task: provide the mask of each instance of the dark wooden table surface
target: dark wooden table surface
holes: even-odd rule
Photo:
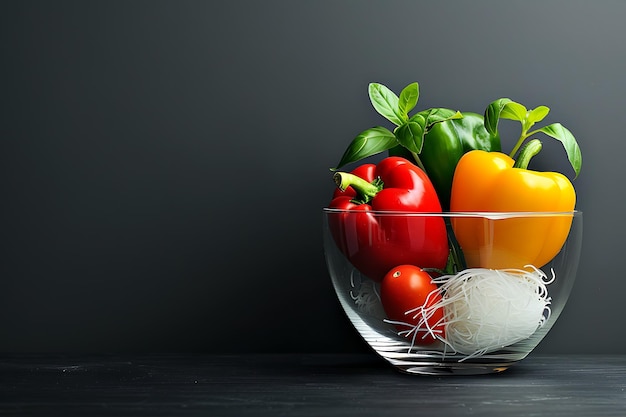
[[[557,356],[533,355],[505,372],[497,375],[431,377],[400,374],[374,355],[291,355],[0,355],[0,416],[64,415],[105,416],[312,416],[332,417],[337,416],[563,416],[626,416],[626,355],[614,356],[595,355]]]

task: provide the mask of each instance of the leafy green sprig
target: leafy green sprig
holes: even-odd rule
[[[509,156],[513,159],[518,151],[524,152],[527,147],[520,149],[526,140],[531,136],[542,133],[559,141],[563,144],[565,150],[569,161],[575,173],[576,177],[579,175],[582,164],[582,160],[581,151],[577,142],[571,132],[560,123],[554,123],[537,129],[531,130],[535,123],[542,121],[548,114],[550,110],[547,106],[540,106],[534,109],[528,109],[524,106],[507,98],[501,98],[492,102],[485,111],[484,118],[485,129],[492,134],[497,133],[499,119],[507,119],[521,122],[521,131],[518,139]],[[537,144],[538,140],[533,139],[534,143],[530,148],[534,149],[534,155],[540,150],[540,144]]]
[[[377,83],[369,83],[368,92],[371,103],[377,112],[396,126],[393,131],[381,126],[372,127],[360,133],[349,145],[338,164],[331,170],[336,170],[350,163],[372,156],[399,146],[409,151],[417,164],[422,165],[419,156],[423,148],[424,137],[434,124],[463,117],[460,112],[444,108],[432,108],[420,111],[410,116],[409,113],[416,107],[419,97],[419,84],[415,82],[406,86],[398,96],[384,85]]]

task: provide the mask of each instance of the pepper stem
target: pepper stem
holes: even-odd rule
[[[351,186],[357,193],[357,197],[353,201],[358,204],[364,204],[369,203],[374,196],[381,190],[383,189],[383,182],[378,178],[371,183],[353,174],[344,172],[337,172],[333,175],[333,179],[340,190],[344,191]]]
[[[518,157],[513,166],[516,168],[528,169],[527,168],[531,159],[540,152],[542,148],[542,144],[540,140],[536,139],[532,139],[525,145],[521,149],[519,153]]]

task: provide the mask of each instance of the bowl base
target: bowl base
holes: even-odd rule
[[[402,373],[414,375],[433,375],[437,376],[456,375],[479,375],[500,373],[506,370],[515,363],[494,363],[490,364],[464,363],[436,363],[404,364],[395,364],[391,362],[395,369]]]

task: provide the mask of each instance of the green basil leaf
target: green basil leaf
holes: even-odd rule
[[[418,154],[421,153],[426,127],[426,119],[419,114],[416,114],[406,123],[396,128],[394,132],[399,143],[410,151]]]
[[[496,100],[489,104],[485,111],[484,116],[484,122],[486,130],[492,135],[498,134],[498,123],[502,112],[506,105],[513,101],[507,98],[501,98]]]
[[[419,86],[417,82],[413,82],[415,83],[410,84],[403,89],[399,97],[398,109],[401,114],[407,114],[414,109],[418,101],[419,95]]]
[[[526,107],[519,103],[513,101],[509,101],[504,107],[501,112],[500,117],[501,118],[523,122],[526,119],[528,111],[527,111]]]
[[[399,110],[399,98],[390,90],[384,85],[376,83],[370,83],[368,90],[371,103],[377,112],[397,126],[399,126],[406,122],[408,118],[406,114],[402,114]]]
[[[538,106],[538,107],[532,110],[528,111],[528,113],[526,117],[527,123],[530,127],[531,126],[536,123],[542,121],[548,114],[550,110],[548,107],[544,106]]]
[[[453,110],[445,108],[432,108],[417,113],[424,117],[425,121],[425,127],[427,131],[434,124],[454,119],[458,119],[463,118],[463,115],[458,111]]]
[[[562,143],[566,151],[568,159],[577,177],[579,175],[582,163],[582,157],[580,148],[576,140],[570,131],[559,123],[555,123],[541,128],[535,132],[542,132],[549,136],[558,140]]]
[[[336,168],[332,168],[333,171],[338,169],[349,163],[355,162],[368,157],[385,151],[398,145],[398,141],[392,132],[383,127],[374,127],[361,132],[349,145]]]

